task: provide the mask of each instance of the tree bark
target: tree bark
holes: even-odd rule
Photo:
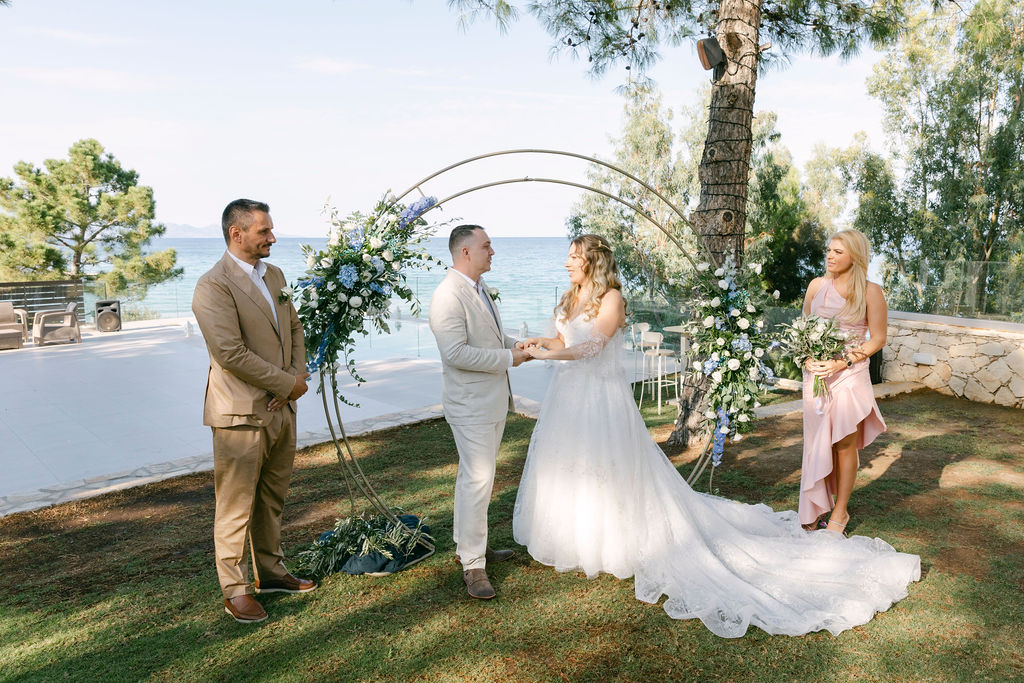
[[[717,267],[731,254],[738,264],[742,259],[745,232],[747,193],[752,145],[752,123],[759,50],[759,29],[761,18],[761,0],[721,0],[716,37],[727,59],[725,73],[713,84],[709,112],[708,132],[698,172],[701,189],[699,204],[691,215],[694,229],[704,242]],[[704,409],[704,381],[685,383],[680,402],[680,414],[668,442],[686,447],[699,429]]]

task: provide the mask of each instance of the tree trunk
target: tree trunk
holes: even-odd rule
[[[744,245],[747,193],[752,145],[752,122],[758,60],[759,28],[761,17],[761,0],[721,0],[716,38],[727,58],[725,72],[712,88],[707,136],[698,173],[701,186],[700,202],[691,215],[695,231],[701,236],[716,265],[720,265],[730,253],[740,263]],[[704,381],[684,385],[679,416],[668,443],[687,446],[702,421]]]

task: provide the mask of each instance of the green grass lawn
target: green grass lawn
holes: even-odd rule
[[[353,440],[364,470],[391,503],[428,518],[438,539],[438,554],[409,570],[384,579],[332,575],[313,594],[261,596],[271,618],[257,626],[236,625],[222,610],[212,557],[213,473],[193,475],[0,520],[0,680],[134,681],[139,680],[582,680],[984,680],[1024,679],[1024,448],[1022,411],[965,402],[925,391],[880,402],[890,430],[861,454],[862,467],[851,507],[853,533],[880,536],[901,550],[922,555],[923,576],[905,599],[869,623],[840,635],[770,636],[754,628],[742,639],[717,639],[697,621],[673,621],[657,606],[636,601],[631,580],[557,573],[520,553],[514,560],[489,568],[499,597],[485,604],[468,599],[453,555],[451,517],[456,458],[451,433],[443,421],[433,421]],[[721,495],[782,509],[796,506],[801,448],[801,420],[794,416],[762,420],[748,439],[730,446],[714,482]],[[291,555],[348,510],[333,450],[320,445],[300,452],[285,515],[285,549]],[[491,513],[492,546],[510,548],[512,507],[533,421],[511,417],[499,461]],[[659,439],[667,436],[674,409],[651,429]],[[684,474],[696,452],[671,455]]]

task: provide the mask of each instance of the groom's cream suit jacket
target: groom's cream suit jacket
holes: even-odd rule
[[[517,340],[503,333],[497,307],[492,305],[493,314],[469,281],[451,268],[434,293],[429,308],[429,322],[441,355],[443,371],[442,403],[447,423],[457,425],[496,423],[504,419],[513,406],[508,374],[509,352]],[[490,290],[483,284],[484,292],[490,297]]]

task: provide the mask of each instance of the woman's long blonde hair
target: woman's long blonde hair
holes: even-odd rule
[[[583,272],[590,284],[589,300],[582,302],[584,319],[589,320],[595,317],[599,310],[601,300],[605,293],[611,289],[622,290],[614,255],[608,241],[599,235],[585,234],[577,237],[571,241],[571,245],[575,245],[584,261]],[[564,321],[575,311],[580,303],[579,296],[583,285],[572,285],[564,293],[554,311],[555,316]]]
[[[846,296],[846,303],[837,316],[848,323],[859,323],[866,316],[866,296],[867,272],[870,256],[870,245],[865,235],[856,229],[844,229],[836,232],[829,238],[828,243],[834,240],[840,241],[846,248],[851,258],[850,284]]]

